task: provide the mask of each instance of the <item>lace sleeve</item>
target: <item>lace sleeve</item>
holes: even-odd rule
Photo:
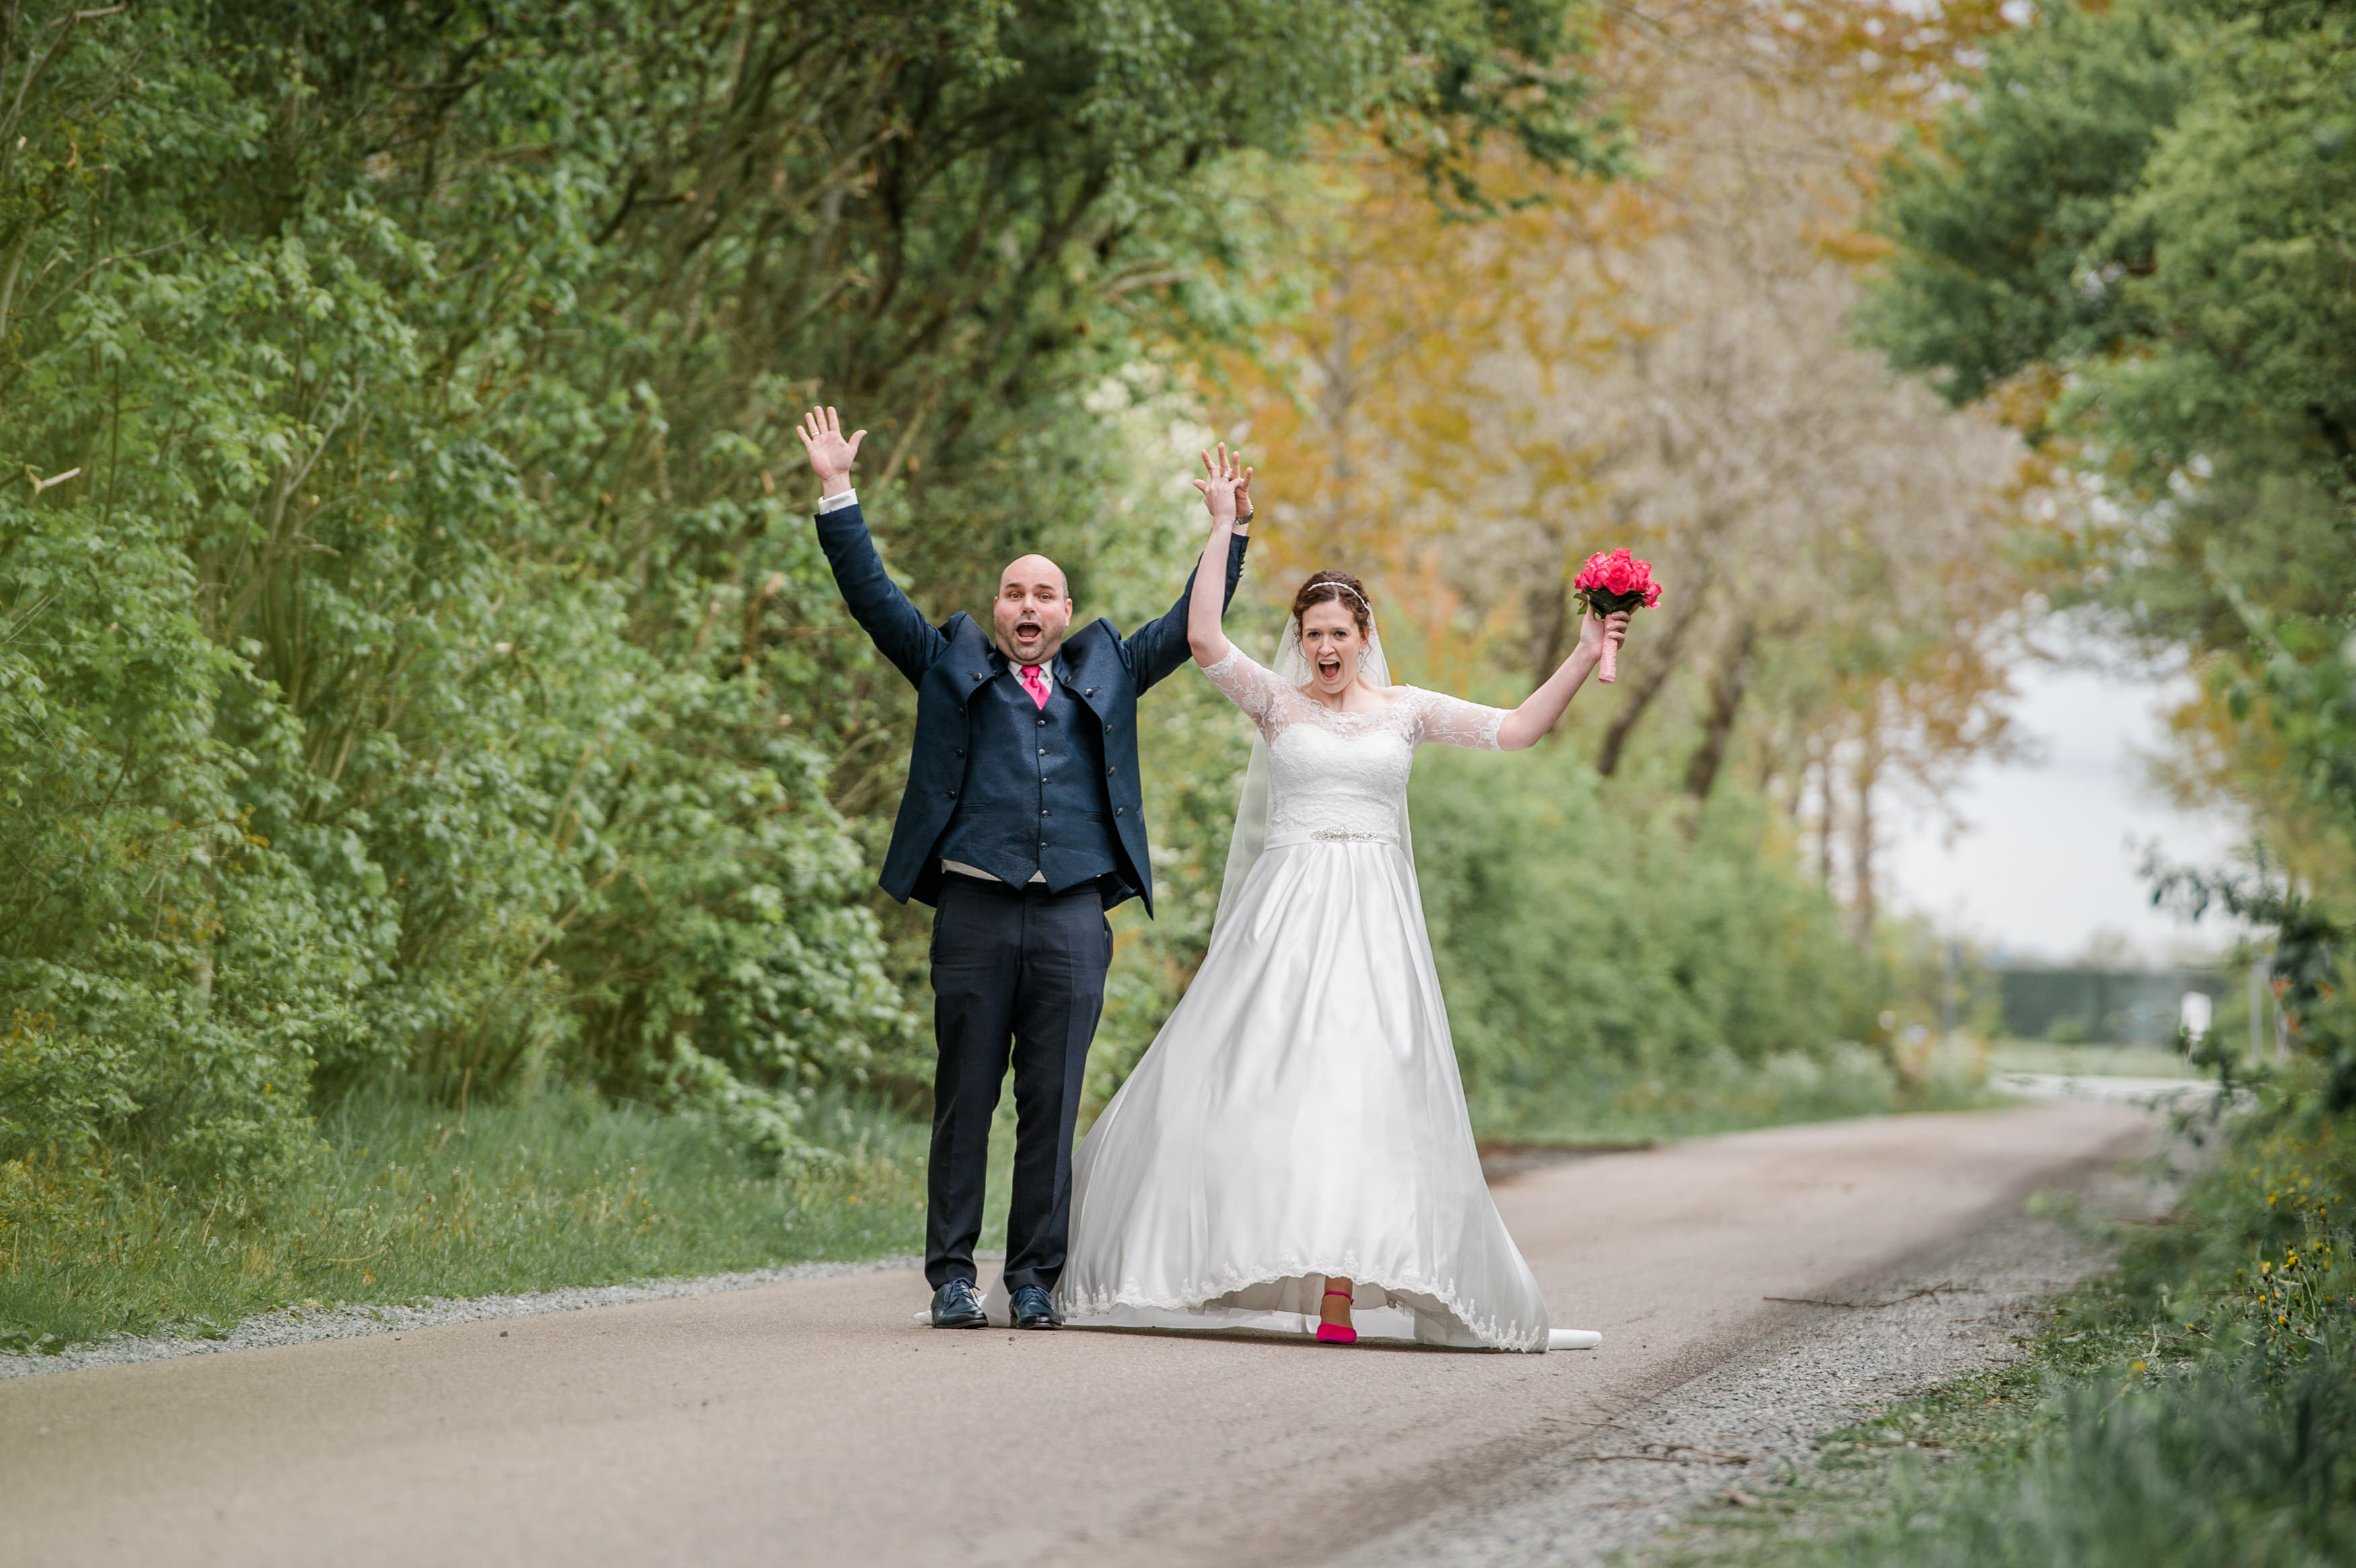
[[[1416,688],[1413,699],[1416,704],[1414,739],[1417,744],[1442,744],[1479,750],[1502,750],[1498,735],[1508,710],[1475,704],[1449,695]]]
[[[1213,666],[1204,667],[1204,673],[1217,688],[1265,730],[1271,722],[1282,690],[1281,684],[1274,673],[1248,657],[1231,643],[1229,655]]]

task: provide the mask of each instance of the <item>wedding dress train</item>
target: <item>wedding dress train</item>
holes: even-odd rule
[[[1405,795],[1418,743],[1495,748],[1504,711],[1409,688],[1377,713],[1339,714],[1305,697],[1283,677],[1236,652],[1205,673],[1258,724],[1266,748],[1265,839],[1244,822],[1209,948],[1186,994],[1076,1154],[1070,1253],[1055,1299],[1074,1325],[1314,1331],[1327,1279],[1354,1281],[1353,1318],[1362,1337],[1524,1351],[1593,1347],[1599,1335],[1550,1329],[1537,1284],[1502,1223],[1481,1172],[1407,839]]]

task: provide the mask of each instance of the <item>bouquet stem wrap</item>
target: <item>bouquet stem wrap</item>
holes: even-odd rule
[[[1634,559],[1625,548],[1590,556],[1574,580],[1574,591],[1586,607],[1599,617],[1657,605],[1663,587],[1652,580],[1649,562]],[[1608,637],[1603,642],[1597,677],[1605,684],[1617,682],[1617,644]]]

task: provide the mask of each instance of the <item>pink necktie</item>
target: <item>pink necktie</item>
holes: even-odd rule
[[[1033,665],[1019,666],[1019,678],[1037,707],[1044,710],[1049,699],[1049,686],[1039,667]]]

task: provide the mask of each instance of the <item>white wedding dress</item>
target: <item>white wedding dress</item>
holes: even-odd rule
[[[1070,1252],[1055,1298],[1072,1325],[1314,1332],[1328,1277],[1351,1279],[1358,1333],[1442,1346],[1531,1351],[1596,1345],[1596,1334],[1549,1330],[1546,1304],[1488,1194],[1475,1147],[1407,839],[1406,796],[1415,747],[1427,742],[1495,750],[1504,711],[1409,688],[1378,713],[1337,714],[1296,689],[1307,668],[1290,629],[1276,673],[1235,652],[1205,673],[1261,731],[1211,945],[1188,991],[1076,1154]],[[1382,680],[1378,642],[1361,665]],[[1003,1285],[987,1304],[1002,1321]]]

